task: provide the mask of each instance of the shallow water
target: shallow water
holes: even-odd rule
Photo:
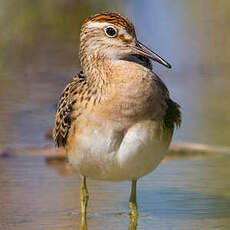
[[[230,108],[229,104],[230,94],[229,88],[230,82],[230,32],[229,28],[230,12],[229,0],[210,0],[198,1],[166,0],[156,1],[148,0],[144,2],[137,0],[118,1],[111,6],[111,1],[83,1],[69,0],[68,4],[61,1],[32,1],[29,5],[27,0],[2,0],[0,4],[0,19],[1,23],[0,52],[0,154],[23,149],[40,148],[53,145],[52,141],[45,138],[46,130],[53,125],[55,105],[64,86],[80,69],[76,51],[80,24],[88,15],[105,9],[123,12],[132,19],[136,27],[138,38],[172,64],[172,71],[154,63],[154,69],[165,82],[170,90],[173,99],[182,104],[183,126],[175,132],[174,140],[229,146],[230,128]],[[230,187],[228,179],[230,175],[229,157],[205,157],[195,160],[178,158],[160,165],[156,171],[141,180],[138,185],[138,201],[141,215],[138,220],[138,229],[180,229],[230,229]],[[80,225],[79,204],[79,175],[73,175],[65,163],[47,164],[43,158],[0,158],[0,230],[23,229],[78,229]],[[128,209],[129,183],[117,183],[101,182],[88,180],[90,199],[88,213],[88,229],[129,229]]]
[[[160,165],[155,172],[140,180],[138,184],[137,193],[140,214],[137,229],[146,229],[144,230],[161,229],[181,230],[188,229],[209,229],[228,230],[230,225],[230,185],[226,179],[230,177],[230,170],[228,166],[230,163],[230,159],[222,157],[214,157],[210,158],[202,158],[198,160],[183,160],[169,161]],[[79,199],[80,179],[78,175],[72,174],[68,167],[62,162],[58,163],[46,163],[43,158],[6,158],[0,160],[0,222],[1,230],[40,229],[79,229],[81,220],[79,212],[80,210]],[[107,229],[128,229],[129,223],[129,214],[128,204],[130,185],[128,182],[118,183],[113,183],[100,181],[88,180],[87,183],[90,196],[88,208],[88,217],[87,219],[88,229],[98,230]]]
[[[230,39],[229,23],[230,17],[230,4],[225,0],[217,1],[213,0],[197,1],[174,1],[173,3],[169,0],[156,1],[146,0],[144,5],[139,0],[127,1],[112,4],[118,10],[129,16],[135,25],[138,38],[172,64],[172,70],[168,70],[158,64],[154,64],[154,70],[167,85],[171,93],[172,98],[182,106],[183,118],[182,128],[174,134],[176,140],[229,146],[230,133],[230,108],[229,104],[230,94],[229,86],[230,82]],[[16,3],[11,5],[6,1],[0,2],[0,8],[5,9],[4,13],[0,13],[0,18],[3,22],[2,29],[4,36],[0,38],[0,80],[0,149],[11,149],[39,147],[51,144],[50,141],[45,140],[44,135],[48,127],[52,126],[55,108],[58,98],[64,86],[80,69],[77,51],[80,25],[87,16],[100,8],[113,6],[105,1],[100,1],[96,7],[90,0],[79,6],[74,0],[70,0],[69,4],[60,5],[54,1],[47,2],[42,0],[29,8],[27,1],[23,1],[19,7],[17,0],[11,0]],[[45,10],[50,11],[51,18],[44,17],[41,25],[39,14],[43,14]],[[29,21],[27,13],[33,13],[37,16]],[[63,22],[58,19],[62,17],[66,18]],[[19,25],[15,24],[13,20],[18,21]],[[14,11],[20,12],[20,17]],[[40,37],[42,32],[44,39]],[[76,22],[73,27],[72,21]]]

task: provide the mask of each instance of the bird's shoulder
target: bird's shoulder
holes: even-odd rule
[[[86,85],[85,75],[81,72],[80,72],[67,84],[62,93],[59,99],[59,101],[56,112],[55,121],[53,132],[53,138],[55,142],[55,144],[59,147],[65,146],[66,144],[70,128],[72,123],[81,113],[83,105],[82,104],[83,99],[82,94]]]

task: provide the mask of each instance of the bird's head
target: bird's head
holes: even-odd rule
[[[129,55],[134,54],[140,55],[153,60],[171,69],[171,65],[168,63],[158,55],[145,46],[137,40],[134,27],[132,23],[126,18],[118,14],[109,12],[107,13],[102,13],[89,17],[83,25],[81,30],[80,41],[80,55],[82,63],[88,57],[93,57],[105,59],[123,59]]]

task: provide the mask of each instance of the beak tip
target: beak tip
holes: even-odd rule
[[[167,63],[167,68],[171,69],[172,68],[171,64]]]
[[[142,56],[146,57],[161,64],[170,69],[172,68],[172,66],[162,58],[151,50],[138,41],[136,41],[136,45],[135,46],[131,46],[131,47],[134,52],[134,54],[138,54]]]

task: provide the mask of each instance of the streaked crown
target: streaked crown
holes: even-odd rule
[[[135,34],[135,30],[133,25],[128,18],[125,17],[119,14],[115,13],[108,12],[104,12],[92,16],[87,19],[86,22],[90,22],[89,21],[93,22],[104,23],[102,22],[109,23],[116,25],[120,27],[123,27],[129,34],[133,35]]]

